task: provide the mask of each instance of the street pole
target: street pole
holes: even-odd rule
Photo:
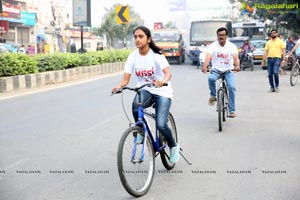
[[[83,53],[84,52],[83,49],[83,26],[81,26],[81,52],[79,53]]]

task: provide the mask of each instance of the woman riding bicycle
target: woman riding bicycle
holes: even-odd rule
[[[144,108],[150,107],[155,102],[156,122],[156,126],[165,138],[170,149],[170,163],[176,163],[179,158],[179,147],[173,138],[171,129],[167,126],[167,120],[172,101],[173,91],[170,81],[171,77],[170,65],[164,56],[163,56],[160,48],[156,46],[152,39],[150,30],[146,27],[140,26],[133,31],[136,47],[138,48],[129,55],[125,64],[125,68],[122,80],[117,86],[112,89],[112,92],[115,92],[126,86],[129,82],[132,74],[135,74],[137,79],[137,87],[147,83],[153,83],[154,87],[146,87],[141,90],[141,101]],[[135,121],[138,121],[138,96],[136,95],[132,104],[132,110]],[[163,85],[167,83],[167,87]]]

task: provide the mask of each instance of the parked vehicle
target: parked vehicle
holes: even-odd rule
[[[8,53],[12,52],[7,46],[2,43],[0,43],[0,53],[1,53],[10,52]]]

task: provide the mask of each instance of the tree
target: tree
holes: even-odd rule
[[[108,12],[104,17],[104,21],[98,29],[98,33],[99,33],[106,36],[108,44],[108,48],[115,47],[117,46],[117,41],[122,41],[125,48],[126,47],[127,47],[128,38],[131,37],[132,39],[132,33],[135,28],[139,25],[145,24],[144,23],[140,16],[136,13],[135,12],[131,6],[129,6],[129,9],[130,19],[129,23],[123,24],[118,24],[116,21],[116,8],[119,4],[115,4]]]
[[[168,29],[176,29],[177,28],[175,24],[171,21],[167,22],[166,24],[164,24],[163,28]]]
[[[262,21],[266,21],[268,19],[273,21],[275,25],[276,28],[281,27],[283,27],[290,30],[294,32],[300,33],[300,9],[295,8],[293,9],[284,9],[272,8],[268,10],[264,9],[256,9],[256,14]],[[299,4],[299,0],[251,0],[250,4],[253,5],[256,3],[261,5],[264,4],[268,4],[272,5],[279,4],[287,4],[292,5],[292,4],[296,5]]]

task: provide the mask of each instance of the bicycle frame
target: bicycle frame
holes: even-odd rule
[[[142,125],[143,127],[144,135],[142,145],[142,149],[140,157],[139,162],[142,162],[144,159],[144,153],[146,140],[149,134],[149,136],[151,141],[152,147],[153,145],[154,152],[159,152],[167,146],[165,145],[161,147],[160,148],[160,143],[158,134],[158,130],[155,124],[155,138],[153,137],[150,126],[149,126],[147,121],[145,118],[145,113],[144,108],[141,104],[141,98],[140,91],[137,91],[139,101],[138,110],[138,120],[135,124],[135,126],[137,126]],[[135,137],[134,142],[134,146],[132,152],[131,160],[133,163],[136,152],[137,142],[137,137]],[[152,114],[148,113],[146,114],[151,115],[154,117]]]
[[[220,81],[220,83],[219,83],[217,92],[217,94],[220,89],[221,89],[223,90],[225,95],[227,96],[226,100],[228,100],[228,92],[225,79],[225,74],[226,72],[223,73],[222,72],[219,78],[218,78]],[[226,105],[228,102],[225,102]],[[218,109],[217,110],[218,112]]]

